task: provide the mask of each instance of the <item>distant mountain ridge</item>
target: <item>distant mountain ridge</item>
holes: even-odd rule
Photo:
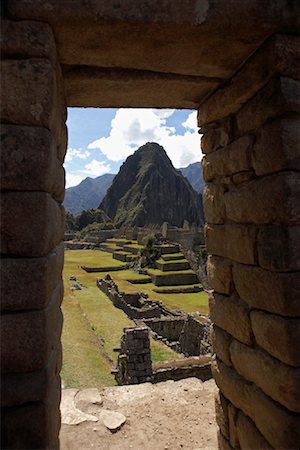
[[[201,162],[196,162],[191,164],[184,168],[180,168],[178,169],[188,180],[194,189],[197,193],[202,193],[204,188],[205,183],[203,177],[202,171]]]
[[[80,214],[84,210],[93,208],[97,208],[99,204],[105,196],[107,190],[111,185],[116,174],[105,174],[93,179],[89,177],[85,178],[79,185],[66,189],[64,204],[66,210],[70,212],[75,215]]]
[[[164,149],[159,144],[151,142],[142,146],[132,155],[128,157],[121,167],[113,182],[99,206],[114,222],[117,227],[126,226],[141,226],[153,224],[161,224],[166,221],[171,225],[182,226],[185,219],[196,224],[203,223],[203,215],[201,199],[194,190],[187,179],[177,170],[173,166]]]

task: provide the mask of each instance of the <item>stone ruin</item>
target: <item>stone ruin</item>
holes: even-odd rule
[[[115,307],[122,309],[130,319],[142,319],[146,318],[159,317],[163,314],[168,314],[168,310],[159,302],[150,300],[147,295],[139,292],[131,293],[120,292],[118,287],[109,274],[108,274],[103,278],[98,278],[96,283],[99,289],[109,297]]]
[[[187,356],[212,355],[212,342],[211,338],[212,330],[212,325],[208,316],[198,314],[194,316],[189,314],[183,313],[177,316],[172,316],[150,319],[144,319],[143,323],[151,329],[154,338],[160,340],[178,353],[182,353]]]
[[[117,365],[116,380],[119,385],[133,384],[137,384],[145,382],[153,382],[153,377],[149,332],[148,328],[137,327],[139,328],[125,328],[124,333],[121,339],[121,347],[119,352]]]

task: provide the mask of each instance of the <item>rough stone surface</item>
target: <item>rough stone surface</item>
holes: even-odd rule
[[[237,115],[237,124],[239,132],[242,135],[261,126],[269,119],[282,115],[283,112],[300,112],[300,82],[286,77],[280,77],[272,80],[257,94],[243,106]]]
[[[278,225],[271,225],[263,227],[259,230],[257,243],[259,264],[263,268],[276,271],[300,271],[300,248],[299,244],[300,236],[300,226],[292,226],[290,227]]]
[[[208,223],[219,224],[224,223],[226,215],[225,213],[224,192],[224,186],[210,183],[205,186],[203,193],[202,200],[203,198],[204,214],[205,218]]]
[[[256,264],[256,237],[257,231],[255,227],[244,225],[237,225],[230,224],[226,225],[206,225],[205,230],[206,244],[208,253],[218,256],[222,256],[245,264]]]
[[[58,86],[56,72],[49,60],[40,58],[33,58],[21,60],[5,60],[2,64],[1,114],[1,119],[5,122],[26,125],[43,126],[51,130],[59,143],[60,122],[65,120],[65,112],[62,105],[63,99],[63,94],[59,95],[59,88]]]
[[[65,183],[64,170],[57,158],[57,150],[56,145],[50,133],[46,128],[36,127],[9,125],[3,124],[1,127],[1,149],[2,153],[1,162],[1,190],[26,191],[39,191],[48,192],[53,195],[55,200],[62,202],[64,198],[64,187]]]
[[[44,369],[33,372],[17,373],[2,373],[1,378],[1,407],[9,407],[21,405],[30,402],[35,402],[44,401],[48,394],[48,393],[57,383],[60,384],[60,380],[58,379],[59,371],[56,366],[57,350],[55,349],[51,354],[46,368]]]
[[[236,112],[270,80],[275,74],[290,76],[296,79],[300,77],[299,68],[299,36],[275,35],[265,42],[262,46],[230,81],[230,84],[226,85],[211,96],[204,104],[200,111],[199,120],[199,125],[217,120],[228,115]]]
[[[256,141],[253,148],[252,159],[252,164],[257,176],[265,175],[285,170],[300,170],[300,120],[299,116],[292,116],[270,122],[258,129],[256,135]]]
[[[60,400],[60,385],[57,385],[55,392],[51,391],[51,398],[43,400],[45,402],[32,402],[19,406],[3,408],[1,412],[1,426],[2,430],[1,437],[1,448],[28,449],[28,450],[37,449],[59,449],[59,441],[58,437],[60,426],[59,404]]]
[[[61,279],[61,273],[63,268],[64,252],[63,242],[45,256],[40,258],[2,258],[1,263],[1,311],[12,311],[42,309],[46,307],[52,297],[53,291]]]
[[[228,405],[228,410],[229,430],[229,441],[232,447],[235,448],[239,448],[239,441],[237,433],[236,425],[237,415],[237,410],[230,402]]]
[[[207,131],[205,131],[201,139],[201,145],[202,153],[209,154],[221,148],[225,147],[232,141],[233,137],[233,130],[232,132],[233,127],[231,118],[226,118],[217,128],[213,128]],[[198,112],[198,117],[201,113],[201,108]]]
[[[298,272],[285,273],[275,272],[247,265],[238,264],[234,264],[233,269],[233,279],[235,287],[240,297],[252,307],[253,307],[286,316],[296,316],[300,317],[300,304],[299,300],[300,294],[300,276]]]
[[[52,61],[56,61],[56,49],[54,36],[50,26],[45,23],[40,23],[36,21],[19,21],[3,20],[1,24],[1,53],[3,58],[12,59],[18,59],[21,54],[23,58],[47,58]]]
[[[237,434],[240,445],[242,449],[251,449],[270,450],[271,446],[264,438],[258,430],[252,420],[240,411],[238,413],[236,425],[237,429]]]
[[[233,449],[230,444],[228,440],[223,436],[221,432],[219,432],[217,433],[218,441],[218,449],[223,450],[233,450]]]
[[[290,412],[267,396],[258,388],[253,384],[245,380],[234,371],[220,361],[216,360],[212,365],[213,374],[217,384],[224,394],[237,408],[241,410],[254,421],[259,431],[270,444],[275,448],[286,449],[286,450],[299,448],[300,442],[300,417]]]
[[[230,344],[232,340],[232,336],[222,329],[214,325],[213,340],[213,347],[214,351],[218,358],[222,360],[226,365],[231,366],[232,366],[230,354],[229,349]]]
[[[242,342],[250,345],[252,341],[252,336],[249,312],[247,304],[245,303],[236,296],[228,297],[216,293],[210,294],[209,301],[210,315],[212,322]]]
[[[230,294],[232,290],[233,286],[232,281],[232,267],[233,263],[230,260],[216,256],[209,255],[207,265],[207,272],[209,284],[217,293],[224,294]]]
[[[230,354],[232,363],[237,372],[246,379],[254,383],[273,399],[293,412],[300,412],[300,368],[293,368],[279,361],[261,350],[251,348],[235,340],[233,340],[230,346]]]
[[[226,193],[224,198],[226,211],[226,216],[229,221],[241,223],[272,224],[270,223],[295,224],[300,224],[300,204],[299,200],[300,194],[300,177],[298,172],[289,171],[280,173],[257,179],[236,187],[232,188]]]
[[[260,347],[264,349],[269,353],[283,362],[292,366],[300,367],[300,356],[299,352],[300,340],[300,319],[292,318],[285,318],[273,314],[269,314],[259,311],[252,311],[250,315],[252,328],[256,341]]]
[[[64,209],[51,198],[50,194],[39,192],[4,192],[1,198],[1,251],[3,254],[12,255],[37,257],[45,255],[61,242],[63,238],[64,228]]]
[[[110,431],[115,432],[119,429],[120,429],[122,425],[126,422],[126,417],[121,413],[116,411],[102,410],[101,411],[100,416],[103,421],[104,424]]]
[[[199,99],[207,92],[212,92],[217,86],[216,81],[207,79],[204,81],[202,77],[143,71],[118,69],[118,71],[92,67],[83,69],[75,67],[64,71],[64,79],[66,87],[66,97],[68,106],[100,107],[153,107],[153,105],[160,108],[177,108],[180,100],[180,108],[195,109],[199,106]],[[120,91],[120,85],[124,86]]]
[[[94,415],[88,414],[82,411],[75,406],[74,399],[76,395],[79,391],[73,388],[71,389],[63,389],[62,392],[61,407],[60,405],[61,413],[61,420],[63,424],[72,425],[77,425],[81,423],[86,421],[90,421],[97,422],[98,418]]]
[[[8,313],[2,316],[1,325],[1,367],[3,373],[36,371],[46,367],[52,350],[58,345],[60,338],[62,326],[62,316],[60,306],[62,299],[62,284],[60,284],[54,292],[51,302],[48,307],[40,311],[28,312],[23,312],[12,314]]]
[[[245,135],[231,143],[231,144],[202,158],[203,175],[206,182],[212,181],[213,179],[230,175],[241,172],[252,170],[251,159],[251,153],[253,142],[253,137],[249,135]]]
[[[215,398],[216,420],[221,432],[226,439],[229,439],[229,428],[228,409],[228,403],[229,403],[225,397],[219,392],[218,392],[215,397]]]
[[[87,388],[85,389],[81,389],[76,395],[74,400],[75,402],[76,407],[83,410],[87,409],[90,405],[102,405],[103,401],[101,397],[97,388]]]

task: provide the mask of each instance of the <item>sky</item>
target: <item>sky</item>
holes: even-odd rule
[[[66,186],[70,187],[78,184],[88,176],[92,178],[108,173],[117,173],[124,160],[138,148],[147,142],[156,142],[163,146],[172,162],[176,168],[185,167],[190,164],[201,160],[200,139],[198,132],[196,117],[196,111],[186,110],[160,109],[132,109],[68,108],[68,148],[64,166],[66,171]]]

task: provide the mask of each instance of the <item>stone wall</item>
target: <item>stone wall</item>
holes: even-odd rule
[[[123,292],[119,292],[118,287],[111,278],[108,273],[104,279],[97,279],[97,285],[101,291],[105,293],[112,302],[114,306],[123,310],[127,315],[131,319],[145,319],[155,317],[160,317],[162,313],[162,309],[158,303],[154,301],[149,300],[141,296],[141,293],[137,292],[137,293],[128,294]]]
[[[145,382],[152,382],[153,378],[149,332],[147,328],[138,327],[140,328],[125,328],[124,333],[121,339],[121,348],[118,357],[116,377],[116,380],[119,385],[133,384],[137,384]]]
[[[213,290],[210,297],[210,312],[214,327],[214,346],[216,357],[211,369],[221,392],[216,402],[218,423],[220,428],[219,443],[221,449],[271,448],[295,449],[300,447],[300,362],[299,354],[300,331],[300,248],[299,244],[300,232],[300,138],[300,38],[292,35],[278,35],[271,38],[254,54],[229,83],[209,97],[199,111],[199,123],[202,132],[203,170],[206,186],[203,197],[207,224],[205,229],[207,250],[210,254],[208,262],[208,278]]]
[[[208,317],[201,316],[195,317],[188,315],[184,323],[179,339],[179,347],[181,352],[188,356],[196,356],[200,355],[211,354],[212,350],[211,333],[211,323]]]
[[[61,70],[57,57],[55,40],[50,26],[42,21],[24,21],[2,20],[1,25],[2,82],[1,89],[1,242],[1,367],[2,371],[1,382],[1,448],[59,448],[58,436],[60,425],[59,405],[60,399],[60,373],[62,357],[60,338],[62,326],[62,317],[60,306],[63,295],[62,275],[63,259],[64,211],[62,204],[64,196],[65,177],[62,165],[66,151],[67,133],[65,124],[66,112],[64,101],[64,91]]]

